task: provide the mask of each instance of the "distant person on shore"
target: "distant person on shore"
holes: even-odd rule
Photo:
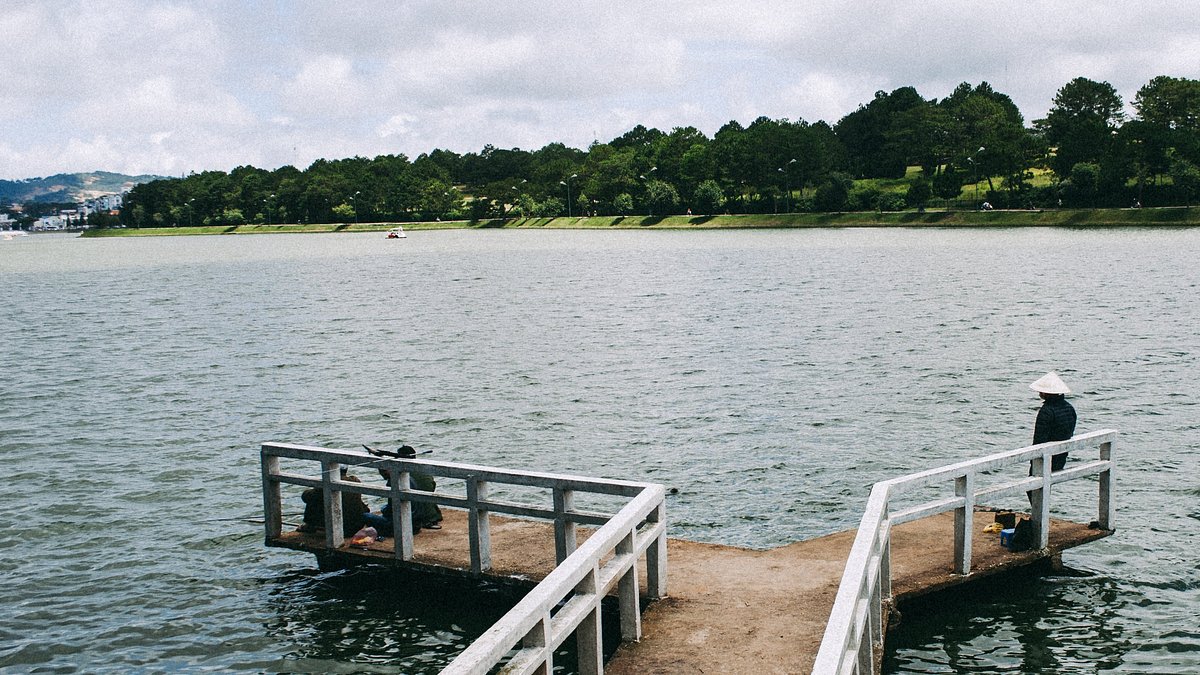
[[[310,534],[324,530],[324,489],[316,487],[305,489],[301,496],[305,504],[302,523],[296,530]],[[364,525],[364,515],[370,511],[359,493],[342,492],[342,507],[343,529],[345,536],[351,536]],[[349,474],[347,466],[342,466],[340,472],[341,480],[351,482],[361,482],[358,478]]]
[[[1049,372],[1031,384],[1030,388],[1039,393],[1043,403],[1036,417],[1033,441],[1033,445],[1054,441],[1069,440],[1074,434],[1078,415],[1072,406],[1064,397],[1071,391],[1055,372]],[[1052,471],[1063,470],[1069,454],[1065,452],[1052,456]]]
[[[437,504],[426,502],[412,502],[412,526],[414,534],[421,529],[440,529],[442,514]],[[372,513],[364,514],[363,518],[366,525],[373,526],[381,537],[394,537],[394,529],[392,517],[392,503],[390,499],[378,514]],[[436,488],[436,483],[432,476],[419,472],[409,472],[409,488],[426,492],[433,492]],[[397,457],[404,459],[412,459],[416,457],[416,451],[412,446],[402,445],[397,451]],[[391,477],[389,470],[379,469],[380,476],[390,485]]]

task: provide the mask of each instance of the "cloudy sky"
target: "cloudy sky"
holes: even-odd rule
[[[926,98],[944,98],[958,83],[986,81],[1015,100],[1028,121],[1044,116],[1058,88],[1076,76],[1111,82],[1127,101],[1156,74],[1200,79],[1200,11],[1193,0],[1024,0],[1020,1],[901,0],[573,1],[358,0],[352,3],[309,0],[1,0],[0,13],[0,179],[13,179],[92,170],[172,175],[248,164],[271,169],[288,163],[303,169],[315,159],[402,153],[413,157],[436,148],[476,152],[485,145],[534,149],[555,141],[584,149],[593,139],[610,140],[639,123],[663,129],[691,125],[710,135],[731,119],[746,124],[759,116],[834,122],[880,91],[912,85]]]

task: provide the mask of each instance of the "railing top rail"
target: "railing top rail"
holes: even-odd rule
[[[882,482],[873,486],[843,573],[823,638],[814,664],[813,673],[835,673],[850,639],[857,603],[861,587],[866,581],[877,539],[881,533],[881,527],[888,517],[889,486]]]
[[[565,489],[623,496],[633,496],[656,484],[636,481],[601,479],[565,474],[499,468],[470,464],[418,459],[383,458],[354,450],[324,448],[293,444],[272,442],[262,444],[262,455],[315,461],[338,460],[347,465],[398,470],[417,470],[436,476],[455,479],[475,479],[536,487],[557,487]]]
[[[964,475],[968,473],[991,470],[1017,464],[1041,457],[1047,454],[1076,451],[1096,446],[1112,440],[1118,432],[1108,429],[1085,433],[1064,441],[1058,441],[1029,446],[956,463],[883,481],[895,492],[931,484],[937,481]]]
[[[611,551],[665,499],[665,488],[659,484],[646,484],[646,488],[593,534],[496,623],[462,652],[441,672],[445,674],[473,673],[477,664],[486,664],[484,671],[499,660],[530,631],[549,609],[576,589],[581,580],[594,569],[604,555]]]

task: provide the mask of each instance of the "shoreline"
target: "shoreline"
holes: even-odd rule
[[[805,213],[773,214],[564,217],[408,222],[339,223],[140,228],[87,229],[80,235],[85,237],[214,235],[235,234],[293,233],[379,232],[401,225],[407,231],[453,229],[627,229],[635,230],[774,229],[869,227],[925,227],[938,228],[1039,227],[1102,228],[1117,227],[1200,227],[1200,209],[1173,207],[1161,208],[966,211]]]

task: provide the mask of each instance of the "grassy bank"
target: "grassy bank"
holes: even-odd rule
[[[871,227],[1167,227],[1200,226],[1200,209],[1166,208],[1162,209],[1118,209],[1023,211],[965,211],[818,213],[654,217],[650,216],[500,219],[480,221],[449,221],[402,223],[406,231],[441,229],[739,229],[762,228]],[[82,236],[142,236],[282,233],[381,232],[394,227],[397,223],[328,223],[297,225],[249,225],[233,226],[90,230]]]

